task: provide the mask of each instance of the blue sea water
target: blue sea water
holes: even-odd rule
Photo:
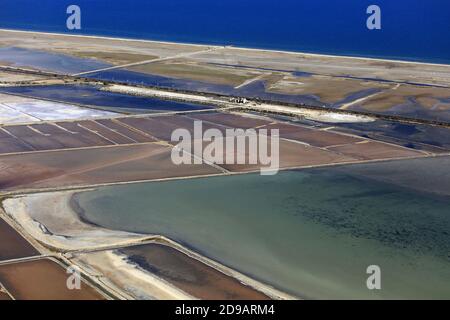
[[[39,0],[39,5],[33,0],[1,0],[0,5],[0,28],[88,34],[197,43],[222,44],[249,47],[288,50],[332,54],[376,57],[446,63],[450,63],[450,2],[446,0],[357,0],[234,0],[222,1],[200,0],[76,0]],[[80,5],[82,12],[82,30],[69,32],[66,28],[66,7],[72,4]],[[382,12],[382,30],[368,30],[366,26],[366,8],[372,4],[380,5]]]

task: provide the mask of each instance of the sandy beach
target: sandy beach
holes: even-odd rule
[[[166,44],[173,45],[186,45],[193,46],[204,47],[207,45],[184,42],[183,43],[177,42],[162,41],[138,39],[134,38],[110,37],[95,35],[81,35],[67,34],[44,32],[8,29],[0,29],[0,31],[22,34],[31,34],[51,36],[76,38],[87,39],[99,39],[115,41],[123,41],[141,43]],[[236,46],[232,46],[234,48],[242,50],[270,52],[288,54],[301,54],[307,56],[332,58],[336,57],[344,59],[352,59],[361,60],[378,61],[391,62],[409,64],[427,65],[436,66],[444,66],[448,68],[449,64],[430,63],[388,59],[374,58],[351,56],[333,55],[310,53],[294,51],[288,51],[265,49],[248,48]],[[212,45],[208,45],[208,47],[215,47],[220,48],[224,46]]]

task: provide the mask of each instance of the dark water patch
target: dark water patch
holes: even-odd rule
[[[44,51],[27,49],[15,47],[5,47],[0,49],[0,61],[5,61],[17,67],[29,67],[45,71],[68,74],[83,72],[102,68],[109,67],[110,64],[100,62],[97,60],[85,58],[79,58],[61,54],[52,53]]]
[[[416,125],[402,124],[395,124],[393,130],[403,135],[408,136],[419,133],[421,131],[416,128]]]
[[[429,108],[425,107],[418,102],[415,97],[407,97],[405,102],[401,104],[391,106],[388,110],[375,110],[367,109],[362,105],[358,105],[356,104],[349,107],[348,110],[357,111],[369,112],[374,114],[387,115],[399,116],[412,119],[421,119],[442,122],[450,123],[450,110],[438,110],[433,108]]]
[[[332,107],[337,108],[343,105],[343,104],[350,103],[354,101],[371,95],[382,91],[381,89],[373,88],[368,88],[370,89],[366,89],[355,92],[348,95],[343,99],[336,102],[332,104]]]
[[[313,73],[301,71],[294,71],[293,73],[292,71],[292,75],[296,76],[297,77],[310,77],[315,74]]]
[[[124,248],[117,251],[127,256],[128,261],[153,274],[173,284],[184,291],[198,298],[205,299],[268,299],[268,297],[242,284],[238,281],[200,262],[171,247],[158,244],[148,244]]]
[[[394,122],[379,120],[367,123],[339,123],[334,125],[338,130],[341,129],[345,131],[349,128],[349,132],[365,137],[386,140],[392,139],[392,142],[399,143],[404,145],[413,144],[424,144],[441,148],[448,150],[450,150],[450,128],[440,127],[428,125],[410,124],[401,124]]]
[[[431,251],[445,259],[450,251],[450,235],[446,232],[450,226],[450,215],[445,215],[443,211],[436,211],[432,208],[444,208],[446,204],[450,205],[450,198],[433,197],[423,198],[423,194],[373,181],[359,177],[343,175],[336,180],[334,174],[318,169],[315,174],[325,175],[329,184],[338,182],[341,187],[348,190],[350,185],[356,184],[360,185],[367,183],[364,191],[341,195],[325,199],[330,205],[323,208],[308,205],[305,209],[305,201],[291,198],[288,206],[298,208],[298,213],[317,223],[328,226],[337,232],[349,234],[354,237],[375,240],[388,246],[412,250],[417,254],[424,254]],[[375,205],[379,207],[373,211],[369,209],[369,205]],[[315,182],[307,180],[305,183],[314,184]],[[318,178],[310,176],[312,181]],[[351,173],[351,168],[346,171]],[[333,175],[329,179],[327,175]]]
[[[329,106],[329,104],[320,101],[319,97],[312,95],[305,95],[285,94],[275,93],[267,91],[266,86],[266,81],[262,80],[258,80],[260,81],[255,81],[237,90],[235,94],[239,96],[255,99],[259,99],[277,102],[285,102],[290,103],[303,104],[311,106]]]
[[[112,108],[107,110],[114,110],[114,108],[125,109],[129,111],[139,113],[143,110],[150,112],[179,111],[199,110],[208,109],[213,109],[213,107],[202,105],[198,105],[187,103],[156,99],[156,98],[141,97],[99,90],[99,87],[84,85],[56,85],[54,86],[42,86],[14,87],[0,88],[0,92],[21,94],[37,98],[51,99],[69,103],[76,103],[86,105],[101,107]]]
[[[311,95],[293,95],[268,92],[266,89],[266,82],[263,80],[255,81],[243,87],[236,89],[232,86],[216,84],[193,80],[171,78],[150,74],[124,70],[111,70],[88,75],[89,78],[100,80],[122,82],[130,84],[155,86],[159,87],[201,92],[225,95],[239,96],[249,98],[293,103],[304,104],[315,106],[328,106],[328,104],[320,101],[318,97]]]
[[[405,147],[417,150],[424,150],[422,149],[424,148],[419,145],[417,145],[413,143],[407,143],[403,145]]]

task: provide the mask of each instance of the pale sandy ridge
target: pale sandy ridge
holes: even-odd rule
[[[158,277],[148,272],[129,262],[126,255],[121,254],[116,251],[102,251],[93,253],[77,255],[71,260],[89,274],[102,274],[102,277],[97,276],[103,285],[115,291],[123,292],[132,299],[147,300],[152,300],[156,299],[163,300],[195,300],[195,298]]]
[[[73,193],[69,192],[54,193],[56,194],[49,193],[20,196],[4,200],[2,204],[6,213],[14,220],[30,235],[35,239],[49,247],[64,251],[71,250],[79,250],[88,249],[94,247],[109,246],[113,244],[120,244],[124,245],[138,241],[148,239],[148,236],[94,227],[81,222],[75,212],[71,210],[69,201]]]
[[[337,123],[342,122],[352,123],[357,122],[371,122],[375,121],[375,118],[363,115],[335,113],[331,111],[323,110],[314,110],[298,107],[293,107],[278,105],[274,102],[273,104],[260,104],[249,101],[242,103],[238,103],[197,95],[165,91],[154,89],[129,86],[119,85],[114,84],[102,88],[101,90],[111,92],[140,96],[154,97],[158,98],[176,100],[180,100],[188,102],[207,103],[221,107],[225,105],[229,107],[244,108],[251,110],[281,113],[289,115],[301,116],[311,120],[315,120],[325,122]]]

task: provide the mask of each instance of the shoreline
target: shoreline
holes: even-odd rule
[[[410,60],[406,60],[383,58],[372,57],[354,56],[348,55],[328,54],[312,53],[299,51],[287,50],[265,49],[261,48],[243,47],[231,45],[204,44],[187,42],[165,41],[120,37],[114,37],[91,34],[80,35],[76,34],[67,34],[55,32],[12,29],[0,28],[0,32],[11,32],[29,34],[37,34],[51,36],[70,37],[92,39],[98,39],[118,41],[138,42],[145,43],[153,43],[177,45],[185,45],[201,47],[220,48],[232,48],[240,50],[244,50],[260,52],[265,52],[280,53],[296,55],[301,55],[313,57],[336,58],[355,60],[398,63],[403,64],[418,65],[439,66],[450,67],[450,63],[441,63],[425,62]]]

